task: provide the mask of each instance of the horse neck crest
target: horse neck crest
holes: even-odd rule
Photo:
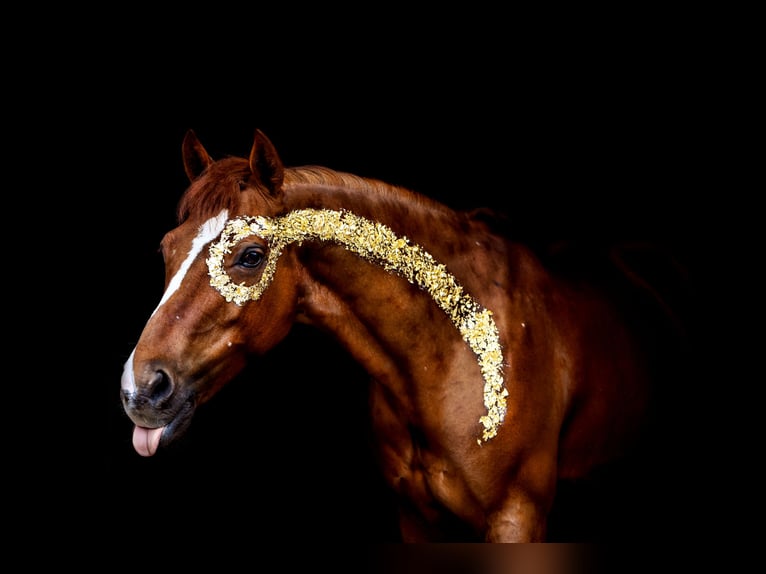
[[[302,209],[274,218],[259,216],[241,216],[230,219],[225,225],[218,241],[211,244],[207,263],[211,285],[228,301],[239,305],[259,299],[272,281],[279,256],[286,245],[306,240],[327,241],[338,244],[363,258],[382,266],[386,271],[396,273],[427,292],[435,302],[448,316],[477,357],[484,382],[484,403],[488,413],[479,419],[484,428],[482,438],[485,442],[495,436],[505,416],[508,391],[504,386],[502,371],[503,356],[497,327],[490,310],[484,308],[469,295],[446,268],[418,245],[411,244],[407,237],[400,237],[385,225],[342,210]],[[256,285],[235,284],[224,270],[223,258],[237,244],[245,238],[253,235],[269,240],[270,250],[260,281]]]

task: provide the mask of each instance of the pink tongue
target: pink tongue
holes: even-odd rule
[[[157,450],[161,436],[164,427],[154,428],[150,428],[135,426],[133,436],[133,444],[134,448],[139,455],[146,457],[154,455]]]

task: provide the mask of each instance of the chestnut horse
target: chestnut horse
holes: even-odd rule
[[[452,526],[459,523],[460,540],[503,542],[546,541],[550,511],[561,479],[581,477],[625,453],[645,422],[651,393],[650,365],[636,331],[606,287],[550,270],[538,253],[494,229],[485,213],[457,211],[412,190],[318,166],[286,168],[271,141],[257,129],[249,157],[214,160],[190,130],[181,146],[185,170],[191,182],[178,207],[179,225],[164,236],[161,245],[166,271],[164,293],[125,364],[121,382],[121,401],[134,426],[133,445],[140,456],[151,456],[185,434],[196,411],[253,360],[283,341],[296,323],[308,324],[331,336],[369,375],[370,414],[382,473],[400,502],[399,523],[403,542],[454,540]],[[291,412],[274,414],[287,426]]]

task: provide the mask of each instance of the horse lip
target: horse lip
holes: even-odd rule
[[[195,410],[195,404],[191,397],[183,402],[178,410],[175,414],[170,422],[165,425],[160,439],[159,448],[165,448],[185,434],[191,423]]]
[[[162,429],[157,449],[165,448],[185,434],[189,427],[196,409],[196,405],[192,395],[190,395],[172,412],[165,411],[153,417],[146,417],[145,413],[128,411],[128,415],[137,427],[140,427],[148,430],[153,429]]]

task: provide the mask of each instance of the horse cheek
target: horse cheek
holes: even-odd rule
[[[262,355],[268,352],[284,339],[289,333],[295,320],[295,297],[293,291],[281,292],[274,290],[267,294],[260,300],[246,303],[247,308],[242,316],[244,328],[248,331],[242,335],[248,346],[248,352],[257,355]]]

